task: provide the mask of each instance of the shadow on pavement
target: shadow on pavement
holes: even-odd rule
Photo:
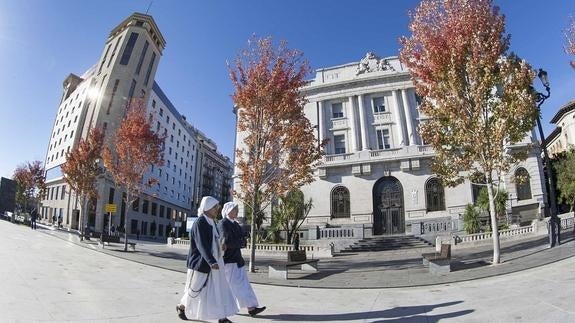
[[[444,314],[428,316],[429,315],[420,315],[430,312],[436,308],[451,306],[462,303],[464,301],[455,301],[431,305],[411,306],[401,306],[386,310],[366,312],[335,314],[289,314],[267,315],[258,315],[257,318],[282,321],[306,321],[310,322],[329,321],[346,321],[372,319],[396,319],[396,321],[404,321],[408,319],[411,323],[412,318],[421,320],[427,322],[431,321],[436,322],[444,318],[451,318],[466,315],[475,311],[467,310]],[[389,320],[384,321],[389,323]]]

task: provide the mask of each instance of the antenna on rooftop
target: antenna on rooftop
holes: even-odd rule
[[[146,11],[146,14],[148,14],[150,8],[153,2],[154,1],[150,1],[150,2]]]

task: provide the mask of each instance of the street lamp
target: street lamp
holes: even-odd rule
[[[545,139],[541,122],[541,106],[545,100],[550,97],[550,86],[547,72],[540,68],[538,72],[538,77],[545,88],[546,94],[535,92],[538,111],[538,115],[537,122],[541,143],[540,142],[544,155],[544,162],[546,170],[548,187],[549,187],[549,199],[548,204],[550,208],[549,235],[549,242],[551,248],[556,244],[560,244],[560,224],[557,215],[556,193],[555,188],[555,184],[553,179],[552,168],[546,146]]]

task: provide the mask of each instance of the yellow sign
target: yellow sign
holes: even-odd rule
[[[116,213],[117,209],[117,208],[116,204],[105,204],[105,212],[110,213]]]

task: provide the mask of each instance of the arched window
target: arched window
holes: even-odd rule
[[[342,186],[337,186],[332,190],[331,194],[332,216],[333,218],[337,218],[350,217],[350,195],[349,191],[346,187]]]
[[[515,179],[517,195],[517,199],[520,200],[531,199],[532,197],[530,185],[530,176],[527,170],[521,167],[515,171]]]
[[[439,178],[432,178],[427,181],[425,189],[426,191],[426,199],[427,211],[436,211],[445,210],[445,199],[444,188]]]

